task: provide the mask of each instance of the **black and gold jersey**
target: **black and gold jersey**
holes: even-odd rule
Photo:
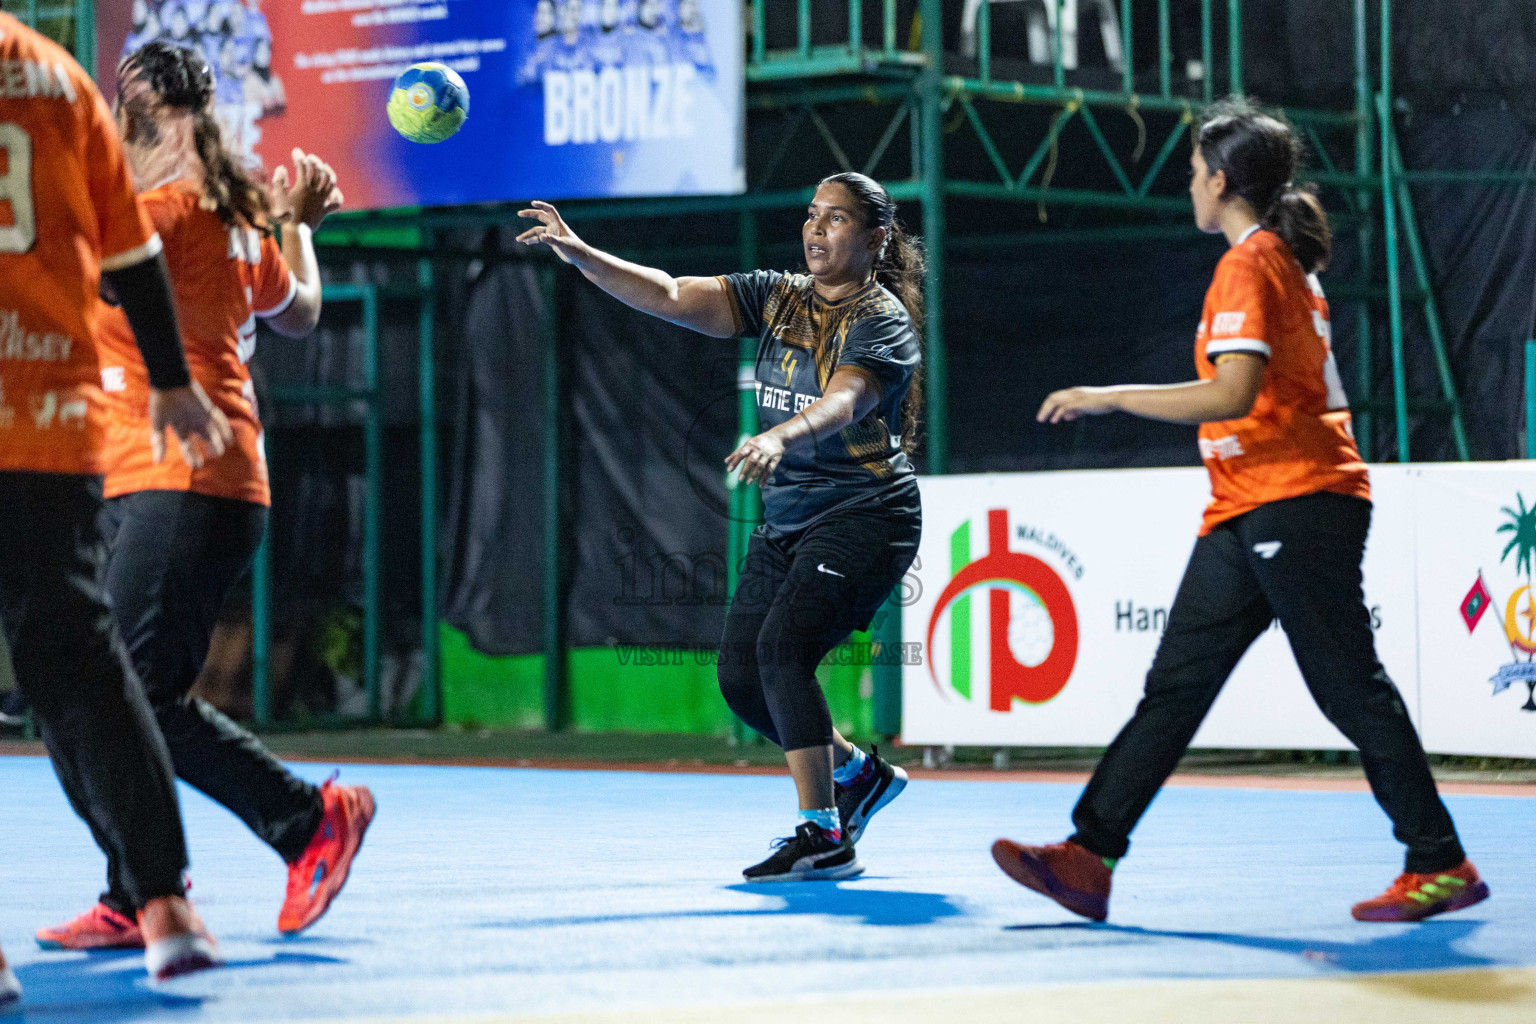
[[[838,303],[828,303],[817,296],[811,276],[759,271],[721,277],[733,302],[738,333],[759,338],[755,370],[758,409],[762,430],[784,423],[823,396],[823,389],[838,368],[853,368],[871,379],[880,396],[876,406],[861,420],[834,435],[792,447],[763,486],[765,531],[770,536],[793,536],[833,509],[868,500],[894,487],[915,487],[913,467],[902,449],[903,405],[923,356],[907,312],[897,298],[876,282]]]

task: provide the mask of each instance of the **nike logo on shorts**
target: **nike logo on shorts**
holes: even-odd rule
[[[845,574],[837,572],[826,567],[824,563],[820,563],[817,567],[818,571],[843,578],[846,578]]]
[[[1259,542],[1253,546],[1253,551],[1264,559],[1268,560],[1273,559],[1280,550],[1282,546],[1282,542],[1278,541]]]

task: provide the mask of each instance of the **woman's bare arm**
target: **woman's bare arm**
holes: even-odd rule
[[[1037,415],[1039,422],[1058,423],[1116,411],[1165,422],[1191,424],[1236,419],[1248,415],[1261,388],[1267,362],[1262,356],[1234,352],[1218,361],[1215,379],[1171,385],[1128,385],[1109,387],[1077,387],[1056,392],[1047,397]]]
[[[834,371],[821,397],[789,420],[747,440],[725,460],[728,469],[740,468],[740,481],[745,484],[767,479],[782,459],[787,448],[833,435],[859,421],[871,411],[880,399],[880,389],[868,373],[845,366]]]
[[[665,272],[626,261],[588,245],[578,238],[551,204],[535,201],[530,208],[520,211],[519,216],[539,221],[539,225],[517,236],[519,242],[548,244],[563,260],[577,267],[592,283],[630,307],[712,337],[729,338],[737,333],[732,298],[721,281],[712,277],[689,277],[675,278]]]

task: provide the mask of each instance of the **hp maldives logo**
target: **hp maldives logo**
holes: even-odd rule
[[[1503,629],[1513,660],[1499,668],[1490,680],[1495,697],[1518,682],[1527,686],[1527,699],[1521,710],[1536,713],[1536,506],[1527,507],[1523,494],[1517,493],[1518,508],[1506,506],[1500,510],[1508,519],[1497,527],[1497,533],[1509,535],[1500,557],[1501,564],[1514,555],[1515,582],[1519,584],[1504,604]],[[1474,633],[1485,612],[1495,602],[1480,571],[1476,581],[1461,602],[1460,611],[1470,634]]]
[[[948,697],[950,691],[969,701],[978,700],[976,662],[989,661],[987,707],[996,712],[1011,712],[1015,700],[1036,706],[1054,698],[1065,688],[1076,662],[1079,642],[1078,617],[1072,597],[1061,575],[1042,559],[1011,549],[1009,515],[1006,509],[991,509],[986,515],[988,551],[976,559],[971,558],[972,522],[966,521],[950,537],[952,578],[937,599],[927,630],[930,674],[936,687]],[[947,618],[949,661],[942,673],[933,640]],[[1054,536],[1044,541],[1048,547],[1064,551]],[[1020,531],[1039,541],[1033,531]]]

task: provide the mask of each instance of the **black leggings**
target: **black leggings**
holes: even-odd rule
[[[121,632],[165,739],[176,775],[233,812],[288,863],[299,858],[318,826],[323,812],[318,789],[288,772],[253,735],[203,700],[188,696],[204,665],[215,625],[228,592],[246,570],[266,528],[267,508],[253,503],[176,491],[141,491],[108,500],[102,514],[103,533],[111,547],[105,582]],[[125,896],[120,865],[109,854],[107,905],[121,909]]]
[[[752,535],[744,569],[726,620],[718,667],[719,683],[726,702],[743,722],[787,751],[832,744],[833,729],[829,710],[815,672],[822,659],[854,629],[864,629],[915,559],[921,531],[920,507],[914,486],[849,509],[831,512],[789,541],[769,539],[760,530]]]
[[[65,794],[117,869],[124,913],[129,913],[155,898],[182,894],[187,857],[170,759],[140,683],[127,659],[102,586],[107,552],[99,532],[102,485],[101,477],[0,471],[0,621],[7,635],[17,686],[32,709]]]
[[[1277,616],[1286,633],[1307,686],[1324,715],[1358,748],[1372,792],[1393,823],[1395,836],[1407,846],[1406,871],[1433,872],[1455,867],[1465,856],[1401,697],[1378,660],[1362,590],[1361,562],[1371,514],[1369,501],[1327,492],[1266,504],[1220,526],[1197,542],[1169,615],[1168,624],[1146,682],[1145,695],[1132,718],[1109,747],[1075,809],[1076,841],[1103,857],[1122,857],[1128,848],[1130,832],[1175,767],[1240,657]]]

